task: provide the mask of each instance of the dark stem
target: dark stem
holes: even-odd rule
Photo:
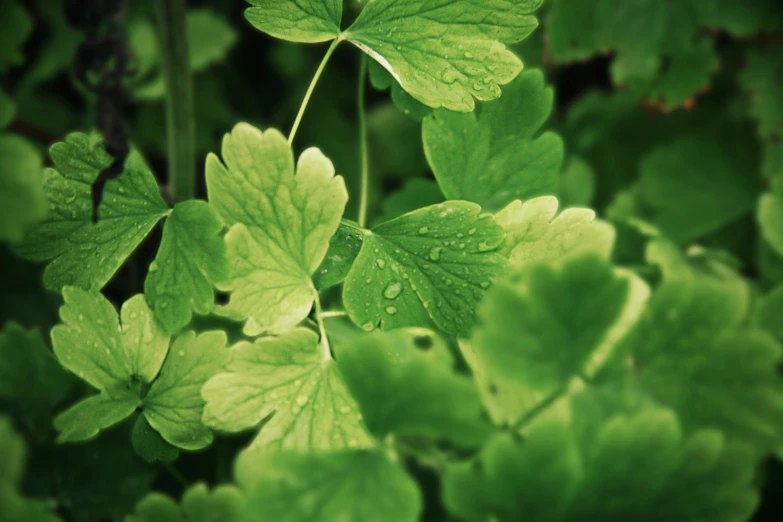
[[[184,201],[195,197],[195,122],[193,104],[193,89],[189,58],[186,24],[186,0],[157,0],[158,29],[166,91],[165,97],[169,180],[170,191],[175,201]]]

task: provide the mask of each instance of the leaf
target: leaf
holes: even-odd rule
[[[279,522],[301,522],[317,520],[321,522],[356,521],[391,522],[416,522],[422,510],[422,501],[416,483],[381,451],[352,451],[348,450],[326,453],[269,452],[259,448],[251,448],[240,454],[236,466],[236,480],[248,498],[248,510],[259,520],[273,520]]]
[[[759,181],[747,175],[747,158],[735,150],[727,151],[718,141],[698,136],[686,136],[656,148],[646,156],[641,165],[640,180],[640,194],[644,201],[652,210],[652,222],[670,239],[678,243],[686,243],[714,231],[752,211],[759,188]]]
[[[19,242],[30,227],[46,217],[47,201],[42,187],[43,169],[42,160],[37,150],[27,140],[12,134],[0,134],[0,206],[3,210],[3,218],[0,222],[0,241]]]
[[[23,405],[26,412],[31,413],[36,421],[36,425],[42,429],[50,424],[52,411],[71,389],[74,382],[69,374],[63,370],[45,344],[41,333],[36,329],[27,330],[15,322],[7,322],[0,334],[0,399],[9,399],[18,401]]]
[[[183,495],[181,507],[167,496],[159,493],[151,493],[139,502],[134,513],[126,518],[126,522],[239,522],[243,519],[243,500],[242,493],[233,485],[224,485],[217,487],[211,492],[205,484],[196,484],[188,489]]]
[[[63,323],[52,330],[54,352],[61,364],[100,391],[99,395],[91,396],[62,413],[55,420],[60,442],[80,441],[92,438],[101,430],[122,421],[138,409],[150,424],[168,443],[193,451],[205,447],[212,441],[212,434],[201,422],[203,402],[200,396],[200,388],[208,378],[217,373],[227,361],[226,338],[224,332],[206,332],[199,335],[187,332],[178,337],[169,351],[169,337],[158,324],[142,295],[135,295],[122,306],[121,324],[113,307],[102,295],[67,286],[63,291],[65,304],[61,310]]]
[[[558,201],[553,197],[541,197],[524,202],[514,201],[496,215],[496,222],[506,230],[506,238],[502,250],[509,258],[512,267],[521,268],[540,261],[556,262],[589,252],[606,259],[610,258],[615,238],[614,228],[606,222],[595,219],[595,212],[589,209],[579,208],[568,208],[557,215]]]
[[[503,45],[518,42],[530,34],[538,23],[532,14],[542,3],[538,0],[488,0],[481,2],[466,0],[439,0],[435,2],[420,0],[375,0],[367,5],[352,26],[341,35],[380,63],[413,98],[431,107],[466,112],[472,111],[475,106],[474,98],[484,102],[497,98],[501,95],[500,86],[511,82],[522,70],[522,62]]]
[[[729,438],[752,446],[762,454],[779,447],[783,430],[783,381],[777,369],[783,354],[781,347],[768,333],[745,326],[748,316],[748,290],[744,285],[728,284],[700,278],[677,277],[664,281],[654,294],[643,317],[628,342],[634,368],[641,387],[661,403],[676,410],[685,429],[690,430],[712,427],[721,429]]]
[[[596,186],[595,173],[592,167],[588,163],[578,156],[571,156],[561,172],[558,195],[559,199],[565,208],[569,207],[588,206],[593,202]]]
[[[538,69],[523,73],[507,86],[503,96],[498,100],[481,105],[478,113],[465,114],[440,110],[425,118],[422,129],[425,150],[430,165],[446,198],[468,200],[480,204],[486,210],[496,210],[515,200],[556,193],[564,153],[562,139],[551,131],[537,135],[552,110],[553,90],[545,87],[543,74]]]
[[[298,328],[280,337],[260,338],[253,343],[241,342],[231,349],[231,360],[225,371],[212,377],[201,390],[206,404],[203,417],[205,424],[219,430],[233,432],[251,429],[263,423],[261,430],[253,442],[253,446],[303,450],[314,449],[321,450],[371,446],[371,440],[365,430],[356,404],[350,395],[334,362],[324,354],[315,333],[305,328]]]
[[[290,330],[307,316],[313,304],[314,287],[311,277],[325,257],[330,239],[337,231],[348,197],[342,177],[336,176],[331,162],[317,149],[308,149],[301,155],[294,176],[294,160],[291,148],[282,134],[272,129],[263,133],[247,124],[239,124],[223,141],[223,165],[214,153],[207,157],[206,173],[210,202],[222,220],[230,229],[225,238],[230,266],[229,279],[218,284],[218,289],[232,293],[229,304],[217,308],[218,313],[238,320],[246,319],[244,330],[246,335],[258,335],[265,332],[282,333]]]
[[[15,115],[16,109],[14,102],[8,94],[4,90],[0,89],[0,130],[4,130],[12,122]]]
[[[752,323],[754,327],[763,329],[769,332],[783,345],[783,316],[779,313],[783,304],[783,286],[779,286],[765,295],[758,301],[752,317]]]
[[[428,179],[414,178],[406,181],[402,188],[387,195],[381,203],[384,213],[377,221],[380,223],[391,220],[413,211],[443,202],[444,198],[436,182]]]
[[[548,411],[526,429],[523,443],[508,435],[499,435],[487,445],[477,461],[449,466],[444,477],[444,501],[450,512],[467,522],[493,519],[501,522],[523,520],[531,522],[617,522],[631,520],[646,522],[669,520],[692,522],[707,520],[719,522],[741,522],[748,519],[758,505],[758,495],[754,489],[755,461],[745,447],[728,444],[718,430],[703,430],[689,436],[685,435],[673,411],[658,407],[637,408],[631,411],[598,413],[594,408],[579,412],[580,402]]]
[[[643,281],[628,271],[614,267],[600,258],[590,254],[564,261],[560,267],[542,263],[531,265],[507,282],[496,284],[487,294],[479,309],[480,322],[469,342],[461,341],[462,352],[473,370],[485,403],[496,422],[513,425],[561,393],[575,376],[587,380],[593,379],[618,351],[618,346],[642,313],[649,295],[649,289]]]
[[[757,211],[757,218],[762,236],[778,255],[783,256],[783,175],[773,181],[772,190],[762,195],[759,201]]]
[[[331,240],[325,258],[313,276],[313,281],[317,289],[323,290],[341,283],[345,278],[359,253],[363,240],[363,234],[354,226],[341,223]]]
[[[338,365],[349,389],[361,407],[366,424],[380,441],[391,435],[421,437],[438,441],[447,440],[463,447],[479,446],[489,434],[491,430],[475,385],[469,377],[453,373],[454,361],[444,343],[431,331],[419,327],[389,332],[366,334],[343,346],[338,345],[337,355]]]
[[[475,307],[494,277],[504,268],[505,258],[498,252],[503,240],[503,232],[490,215],[481,214],[478,204],[461,201],[451,201],[415,211],[366,231],[362,248],[344,283],[343,298],[345,309],[356,324],[369,331],[379,325],[385,330],[408,326],[428,326],[430,319],[445,332],[455,335],[467,335],[475,321]]]
[[[755,49],[747,54],[746,58],[747,64],[744,70],[740,72],[738,78],[740,86],[750,99],[749,113],[758,123],[757,131],[765,146],[765,157],[763,169],[764,174],[769,178],[783,175],[783,96],[780,92],[779,86],[783,80],[783,47],[779,44],[771,44],[765,48]]]
[[[340,34],[340,24],[342,16],[343,4],[342,0],[246,0],[253,6],[245,10],[245,18],[256,28],[276,38],[297,42],[312,43],[324,42],[337,38]]]
[[[49,512],[45,503],[25,498],[21,495],[21,488],[26,458],[26,447],[22,438],[16,433],[9,418],[5,416],[0,416],[0,460],[3,464],[0,468],[0,520],[9,521],[42,522],[59,522],[60,518]]]
[[[10,68],[24,64],[24,56],[23,45],[33,31],[34,22],[26,9],[15,0],[11,0],[0,4],[0,74],[6,73]]]
[[[229,358],[229,353],[225,349],[227,342],[226,334],[221,331],[203,332],[197,335],[193,332],[186,332],[175,340],[157,378],[153,383],[143,401],[142,409],[145,417],[152,428],[159,432],[163,439],[175,446],[189,450],[197,450],[208,446],[213,441],[213,433],[201,421],[203,408],[205,403],[200,394],[202,386],[211,378],[224,368]]]
[[[150,266],[144,287],[146,300],[168,333],[174,333],[191,321],[192,311],[202,315],[209,314],[214,308],[213,283],[227,278],[228,268],[225,243],[219,234],[223,228],[214,211],[205,201],[187,201],[176,205],[164,225],[163,236],[155,259]]]
[[[422,104],[405,91],[401,87],[390,73],[377,61],[371,61],[368,69],[370,81],[377,90],[386,90],[391,89],[391,96],[394,106],[400,111],[410,118],[418,122],[428,115],[432,112],[432,108]]]
[[[120,177],[109,181],[105,186],[103,202],[100,207],[100,221],[96,224],[92,224],[92,206],[91,185],[101,170],[111,162],[98,137],[74,132],[67,136],[65,141],[51,146],[50,153],[58,171],[46,169],[44,177],[44,189],[49,200],[50,211],[46,220],[32,228],[22,243],[15,246],[15,252],[24,258],[33,261],[50,261],[44,272],[44,284],[49,290],[59,291],[65,286],[75,286],[96,291],[104,286],[159,220],[169,212],[160,195],[155,179],[138,153],[132,152]]]
[[[174,462],[179,456],[179,450],[175,447],[167,443],[149,424],[144,415],[139,415],[135,421],[131,437],[132,446],[136,452],[144,461],[149,463],[162,462]]]

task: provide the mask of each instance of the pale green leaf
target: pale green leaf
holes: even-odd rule
[[[220,430],[234,432],[256,428],[270,416],[253,442],[253,446],[299,449],[336,449],[350,447],[365,447],[371,445],[371,439],[365,429],[357,406],[350,395],[334,362],[326,357],[315,333],[302,327],[277,338],[260,338],[253,343],[243,342],[230,349],[231,359],[224,373],[220,373],[209,380],[203,388],[202,395],[206,401],[203,419],[207,425]]]
[[[422,132],[427,158],[446,199],[462,199],[476,202],[487,210],[497,210],[514,200],[555,194],[564,153],[562,139],[552,132],[538,133],[550,114],[553,101],[553,90],[545,86],[543,74],[536,69],[522,74],[505,88],[503,96],[498,100],[481,105],[477,113],[464,114],[441,110],[424,119]]]
[[[225,279],[228,269],[225,243],[219,234],[223,228],[210,204],[200,201],[187,201],[176,205],[165,223],[161,242],[155,259],[150,266],[144,287],[146,299],[158,319],[169,333],[173,333],[190,322],[193,311],[204,316],[214,309],[213,282]]]
[[[496,215],[496,222],[506,230],[506,238],[502,250],[509,258],[511,266],[521,268],[539,261],[556,262],[587,252],[591,252],[608,259],[613,248],[615,236],[614,228],[606,222],[595,219],[595,212],[589,209],[579,208],[569,208],[558,214],[558,200],[553,197],[541,197],[526,202],[514,201]]]
[[[463,201],[451,201],[415,211],[364,232],[363,246],[344,284],[343,299],[346,310],[353,321],[368,331],[380,325],[385,330],[406,326],[429,326],[430,320],[447,333],[466,336],[475,322],[475,308],[494,278],[505,266],[507,259],[497,251],[503,244],[503,231],[488,214],[482,214],[479,205]]]
[[[124,389],[108,391],[85,399],[58,415],[54,422],[54,426],[59,432],[57,439],[59,443],[84,441],[93,438],[102,430],[112,426],[122,421],[131,415],[139,405],[139,398],[130,390]]]
[[[437,441],[447,440],[461,446],[480,445],[491,431],[478,391],[472,379],[454,372],[454,361],[445,344],[431,331],[420,328],[410,328],[386,332],[376,332],[359,336],[352,342],[337,346],[337,361],[348,387],[361,407],[367,427],[382,441],[388,435],[428,438]]]
[[[748,326],[749,300],[747,287],[703,278],[675,277],[665,281],[656,291],[628,344],[634,369],[641,387],[657,400],[677,411],[684,427],[691,430],[707,427],[719,427],[729,438],[751,445],[762,454],[779,447],[783,433],[783,380],[778,370],[783,350],[769,333]]]
[[[254,514],[254,519],[281,522],[357,522],[361,521],[386,522],[417,522],[422,510],[422,499],[416,483],[381,451],[343,451],[323,453],[268,452],[261,448],[252,448],[240,454],[236,466],[236,479],[247,499],[249,512]]]
[[[354,23],[342,36],[368,54],[387,69],[406,92],[425,105],[457,111],[472,111],[475,105],[474,98],[484,102],[501,96],[500,86],[511,82],[522,71],[522,63],[504,44],[515,43],[528,36],[538,23],[532,14],[541,4],[541,0],[487,0],[480,2],[469,0],[376,0],[368,4]]]
[[[3,415],[0,418],[0,471],[0,520],[11,522],[15,521],[34,522],[59,522],[61,519],[50,512],[45,502],[25,498],[21,494],[21,490],[24,474],[27,450],[23,439],[15,430],[9,418]]]
[[[161,197],[155,179],[139,154],[133,151],[126,162],[124,171],[119,178],[110,181],[105,185],[103,201],[99,210],[100,221],[96,224],[92,223],[92,206],[91,185],[101,170],[112,162],[97,137],[79,133],[74,133],[67,136],[65,141],[52,146],[50,152],[57,170],[46,169],[44,179],[44,189],[49,200],[50,212],[46,220],[32,228],[22,243],[16,245],[15,251],[24,258],[34,261],[50,261],[44,273],[44,283],[47,288],[58,291],[64,286],[74,286],[94,290],[102,288],[154,226],[169,210]]]
[[[544,263],[531,265],[509,281],[495,284],[479,308],[480,322],[469,342],[461,341],[461,349],[477,380],[484,400],[496,422],[513,424],[563,391],[574,377],[592,380],[616,354],[621,340],[631,330],[643,311],[649,295],[649,289],[643,281],[628,271],[612,267],[609,263],[593,255],[584,255],[564,262],[558,269]]]
[[[244,330],[247,335],[257,335],[265,332],[280,333],[290,330],[307,316],[313,304],[314,287],[311,277],[325,257],[330,239],[338,228],[348,197],[342,177],[336,176],[331,162],[317,149],[308,149],[300,156],[295,175],[293,153],[285,138],[275,129],[263,133],[247,124],[240,124],[224,139],[222,154],[225,165],[212,153],[207,159],[206,175],[210,202],[223,221],[230,229],[226,237],[230,270],[229,278],[218,285],[219,289],[232,293],[229,304],[217,308],[219,313],[235,319],[246,319]]]
[[[755,461],[746,448],[728,443],[718,430],[703,430],[691,435],[684,433],[673,411],[658,407],[636,407],[624,412],[577,400],[556,405],[538,418],[523,432],[523,442],[508,435],[499,435],[487,445],[477,461],[449,466],[444,478],[444,501],[450,512],[467,522],[494,520],[501,522],[524,520],[530,522],[659,522],[665,520],[684,522],[745,522],[759,503],[754,484]]]
[[[198,450],[207,446],[213,441],[213,435],[210,429],[201,422],[205,401],[201,398],[201,387],[212,377],[220,372],[228,362],[229,353],[226,348],[227,338],[223,331],[211,331],[197,335],[193,332],[187,332],[178,337],[172,345],[158,376],[143,399],[142,408],[145,417],[151,426],[170,444],[189,450]]]
[[[245,18],[256,28],[274,37],[295,42],[315,43],[333,40],[339,36],[343,7],[343,0],[246,0],[253,6],[245,10]]]
[[[165,495],[158,493],[151,493],[139,502],[133,514],[128,516],[124,521],[131,522],[242,522],[243,518],[243,499],[242,494],[235,486],[229,485],[219,486],[210,492],[207,486],[203,484],[196,484],[188,489],[183,495],[181,506]]]
[[[20,136],[9,134],[0,134],[0,204],[3,214],[0,224],[0,241],[19,242],[32,226],[44,218],[47,211],[47,199],[42,187],[43,177],[43,164],[39,153],[34,146]]]

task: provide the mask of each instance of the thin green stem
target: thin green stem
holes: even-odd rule
[[[331,351],[324,320],[324,313],[321,306],[320,297],[315,287],[312,287],[314,297],[315,309],[315,317],[318,327],[320,335],[320,342],[322,349],[322,361],[328,361],[332,359]]]
[[[358,115],[360,131],[360,151],[361,185],[359,213],[357,222],[362,227],[366,227],[369,184],[369,163],[368,140],[368,134],[365,102],[367,77],[368,60],[366,54],[361,52],[358,91]]]
[[[187,479],[172,463],[166,462],[161,462],[161,464],[184,489],[186,489],[189,487],[189,483]]]
[[[343,317],[347,316],[347,312],[338,310],[336,311],[325,311],[320,314],[322,318],[326,319],[330,318],[334,318]]]
[[[321,76],[329,60],[342,39],[338,38],[332,42],[313,77],[303,100],[296,118],[291,130],[288,140],[289,144],[292,144],[302,120],[305,111],[309,103],[310,99]]]
[[[195,198],[195,120],[193,104],[193,90],[188,47],[186,21],[186,0],[157,0],[158,29],[164,78],[166,87],[165,100],[169,180],[171,195],[176,202]]]

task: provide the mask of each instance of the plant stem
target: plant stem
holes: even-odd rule
[[[366,95],[366,87],[368,60],[366,54],[362,53],[360,60],[360,66],[358,92],[358,114],[360,130],[361,183],[360,203],[358,219],[358,224],[362,227],[366,227],[369,177],[368,131],[367,127],[365,101]]]
[[[342,39],[338,38],[332,42],[312,79],[304,98],[288,138],[289,145],[292,144],[308,104],[316,86],[329,60]]]
[[[161,464],[184,489],[188,489],[189,485],[188,481],[184,475],[171,463],[167,462],[161,462]]]
[[[338,310],[334,311],[325,311],[320,314],[321,317],[325,319],[332,318],[344,317],[347,316],[347,312]]]
[[[315,287],[312,287],[314,297],[315,309],[315,316],[320,334],[320,342],[322,349],[322,360],[325,362],[332,359],[331,350],[325,325],[323,312],[321,306],[320,297]]]
[[[193,90],[189,58],[186,24],[186,0],[157,0],[157,13],[162,65],[166,88],[165,97],[169,182],[171,194],[176,202],[195,198],[195,121],[193,105]]]

